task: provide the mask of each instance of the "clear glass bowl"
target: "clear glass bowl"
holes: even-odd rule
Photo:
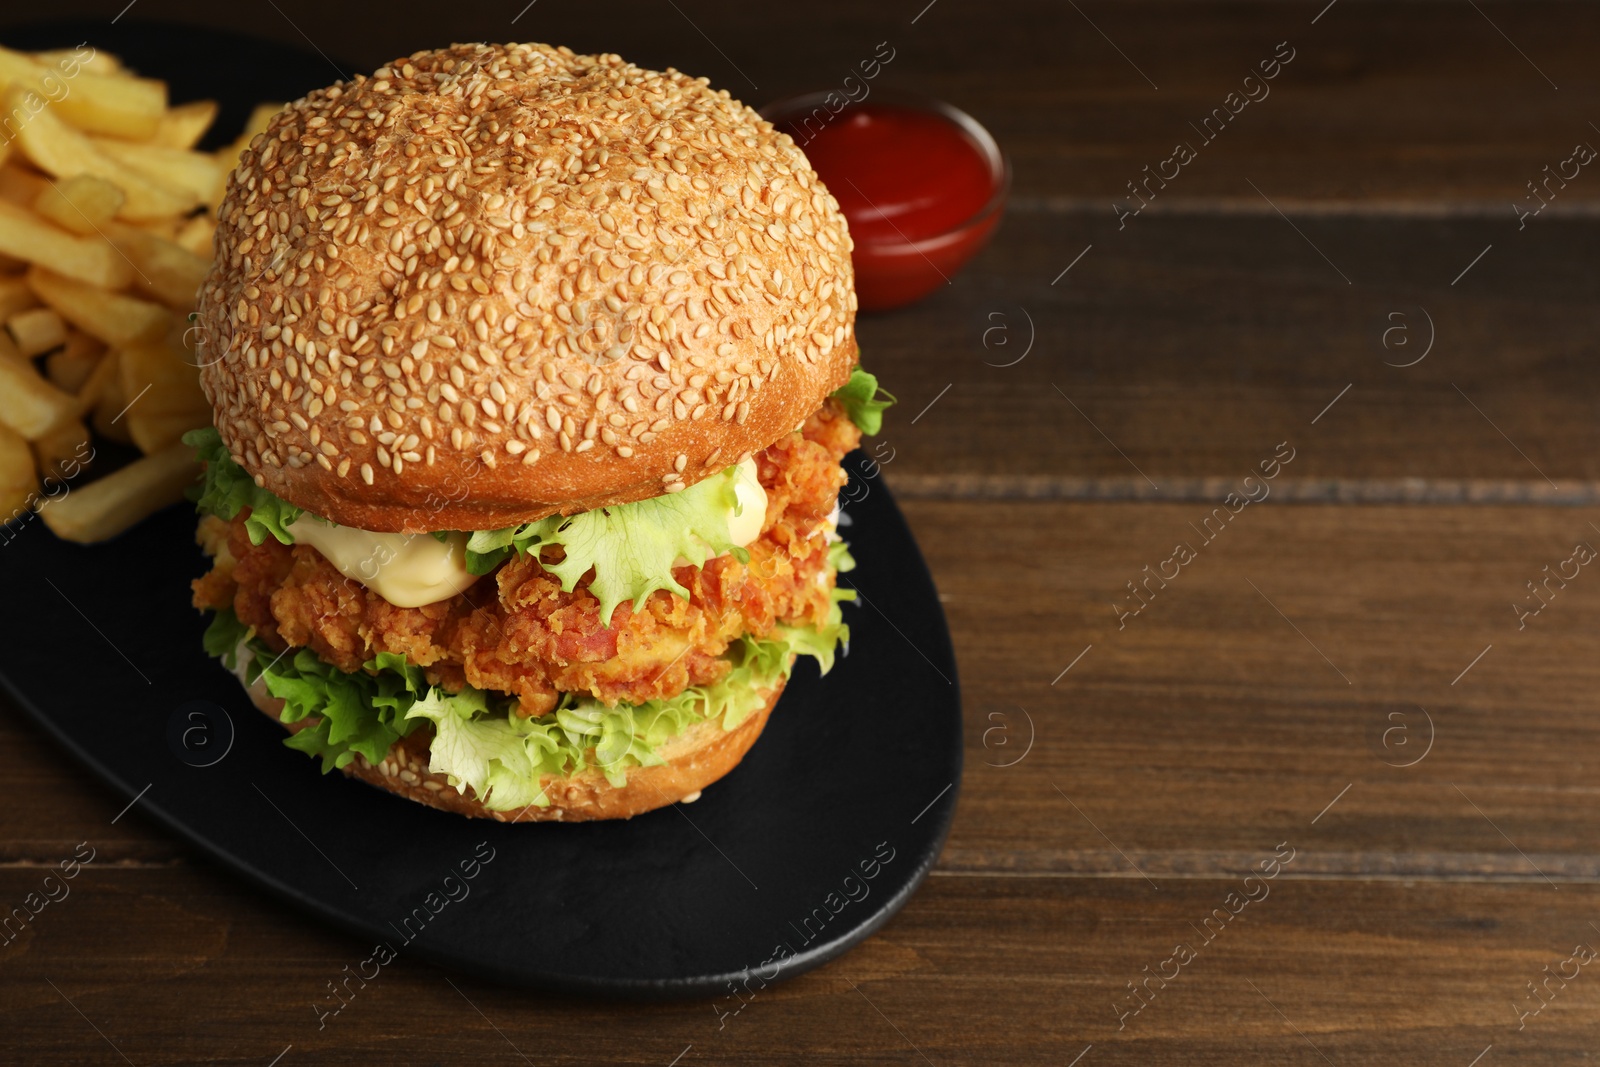
[[[947,282],[986,244],[1002,217],[1010,186],[1011,172],[1009,161],[986,129],[967,113],[934,98],[877,90],[861,101],[907,107],[939,115],[959,128],[989,164],[994,191],[985,204],[968,219],[940,233],[912,240],[896,235],[865,240],[856,236],[852,256],[858,300],[862,310],[883,310],[912,304]],[[820,111],[831,118],[847,113],[856,104],[848,103],[836,113],[827,107],[826,100],[840,96],[837,92],[811,92],[781,99],[763,107],[759,113],[777,126]]]

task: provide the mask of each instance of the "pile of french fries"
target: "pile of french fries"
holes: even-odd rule
[[[178,440],[188,430],[211,424],[211,410],[199,387],[196,357],[186,340],[195,294],[209,267],[217,206],[239,155],[281,105],[258,106],[240,140],[215,154],[195,149],[218,113],[213,100],[169,106],[166,83],[134,75],[114,57],[86,46],[61,52],[23,53],[0,48],[0,527],[36,514],[58,537],[92,542],[113,536],[181,495],[197,474],[190,450]],[[137,447],[143,457],[93,481],[83,476],[96,462],[96,444],[107,440]]]

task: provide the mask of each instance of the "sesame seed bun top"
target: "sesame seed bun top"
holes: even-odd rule
[[[543,45],[473,45],[421,53],[298,100],[280,113],[242,156],[219,212],[215,262],[197,297],[203,384],[224,444],[259,484],[294,504],[342,524],[378,531],[480,530],[678,491],[788,433],[847,380],[856,359],[851,241],[837,204],[789,137],[706,81]]]

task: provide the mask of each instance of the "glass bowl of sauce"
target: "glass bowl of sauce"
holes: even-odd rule
[[[781,100],[762,109],[761,113],[800,147],[842,209],[854,242],[853,261],[859,306],[865,310],[889,309],[912,303],[945,284],[989,239],[1001,218],[1010,181],[1010,165],[990,134],[972,117],[948,104],[927,98],[883,93],[839,106],[840,93],[810,93]]]

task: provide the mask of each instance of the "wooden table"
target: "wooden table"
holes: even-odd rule
[[[310,1004],[361,948],[250,890],[123,808],[12,711],[0,712],[0,900],[19,900],[83,840],[98,858],[0,961],[0,1058],[16,1063],[269,1063],[483,1063],[1372,1064],[1564,1063],[1591,1053],[1600,1032],[1600,978],[1584,965],[1600,938],[1599,575],[1572,560],[1577,544],[1600,545],[1596,281],[1600,172],[1549,184],[1539,216],[1527,186],[1600,137],[1595,56],[1600,11],[1577,4],[1017,2],[770,5],[708,2],[504,5],[387,4],[344,13],[307,0],[206,8],[143,0],[124,17],[205,21],[315,46],[359,68],[447,40],[539,38],[697,72],[751,101],[836,84],[884,40],[896,51],[877,83],[948,98],[989,125],[1015,162],[1014,203],[995,244],[966,272],[920,307],[860,321],[867,362],[902,399],[886,426],[884,477],[901,499],[941,587],[963,675],[969,765],[949,846],[925,888],[882,933],[834,964],[762,993],[721,1028],[711,1005],[621,1006],[524,995],[401,960],[321,1033]],[[1194,129],[1264,60],[1293,51],[1269,87],[1208,142]],[[1182,140],[1198,152],[1135,216],[1114,209]],[[55,11],[105,18],[119,4],[60,2]]]

